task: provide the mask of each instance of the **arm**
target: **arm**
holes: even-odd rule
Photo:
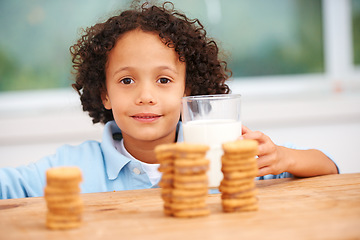
[[[45,183],[44,174],[41,174],[35,164],[31,164],[28,166],[23,166],[15,168],[0,168],[0,199],[20,198],[42,196],[43,194],[43,188]]]
[[[51,167],[51,161],[57,157],[55,155],[51,155],[43,158],[36,162],[25,166],[21,166],[14,168],[12,167],[0,168],[0,199],[24,198],[27,197],[36,197],[43,196],[43,190],[46,183],[46,179],[45,174],[47,169]]]
[[[301,150],[292,149],[274,144],[270,138],[262,132],[256,131],[252,131],[245,127],[242,128],[243,133],[242,138],[247,139],[253,139],[258,141],[259,145],[258,165],[259,169],[259,176],[263,176],[269,174],[277,175],[283,172],[288,172],[298,177],[310,177],[314,176],[339,173],[335,164],[335,163],[320,151],[315,149]]]
[[[47,156],[34,163],[28,165],[15,168],[0,168],[0,199],[35,197],[43,196],[46,183],[46,170],[52,167],[65,166],[77,166],[81,169],[83,177],[83,181],[81,185],[81,192],[96,192],[111,191],[115,189],[125,190],[118,186],[114,186],[114,181],[117,177],[118,172],[110,182],[109,182],[105,166],[104,153],[98,142],[94,141],[87,141],[77,146],[64,145],[58,148],[54,155]],[[105,152],[110,159],[115,163],[110,163],[109,168],[119,165],[117,155],[111,154],[111,147],[109,144]]]

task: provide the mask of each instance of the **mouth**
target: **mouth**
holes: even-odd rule
[[[162,115],[151,113],[140,113],[138,114],[132,115],[131,117],[135,120],[140,122],[147,123],[153,122],[161,118],[162,116]]]

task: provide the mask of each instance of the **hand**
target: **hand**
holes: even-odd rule
[[[270,137],[259,131],[252,131],[246,127],[242,125],[242,132],[243,134],[241,138],[244,139],[250,139],[257,140],[259,144],[259,152],[257,162],[258,162],[259,174],[258,176],[263,176],[268,174],[272,174],[276,175],[286,171],[287,162],[286,164],[285,161],[281,161],[280,154],[281,156],[281,147],[273,143]]]

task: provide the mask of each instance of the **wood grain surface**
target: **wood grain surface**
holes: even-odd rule
[[[284,179],[257,181],[259,205],[259,210],[254,212],[226,213],[222,212],[220,194],[210,194],[207,201],[211,214],[205,217],[186,219],[181,219],[165,216],[163,212],[162,200],[160,196],[160,189],[152,189],[99,193],[81,194],[84,204],[83,223],[80,228],[69,230],[48,230],[45,226],[46,204],[43,197],[5,200],[0,200],[0,239],[50,239],[54,240],[91,239],[178,239],[186,240],[195,239],[318,239],[360,239],[360,173],[354,174],[342,174],[300,179]]]

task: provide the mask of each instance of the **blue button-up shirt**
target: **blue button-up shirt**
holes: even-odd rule
[[[46,157],[35,163],[15,168],[0,168],[0,199],[43,196],[43,190],[46,184],[46,170],[52,167],[63,166],[77,166],[82,170],[83,181],[80,186],[82,193],[114,191],[138,189],[157,187],[157,184],[151,184],[149,177],[143,169],[140,161],[128,158],[118,152],[115,146],[114,134],[122,133],[121,131],[113,120],[105,124],[102,142],[92,141],[87,141],[77,146],[64,145],[57,150],[56,154]],[[268,175],[256,179],[264,179],[292,177],[290,173],[285,172],[278,175]],[[182,128],[181,121],[177,126],[177,142],[183,142]]]
[[[28,165],[15,168],[0,168],[0,199],[30,197],[43,196],[44,188],[46,184],[46,170],[52,167],[63,166],[76,166],[80,168],[82,172],[83,180],[80,186],[82,193],[114,191],[157,187],[157,185],[152,185],[147,175],[143,170],[141,162],[127,158],[116,150],[113,135],[115,133],[122,133],[114,121],[105,124],[102,142],[92,141],[87,141],[77,146],[64,145],[57,150],[56,154],[46,157],[36,162]],[[178,134],[177,142],[183,141],[182,134]],[[180,122],[178,125],[178,132],[182,133]]]

